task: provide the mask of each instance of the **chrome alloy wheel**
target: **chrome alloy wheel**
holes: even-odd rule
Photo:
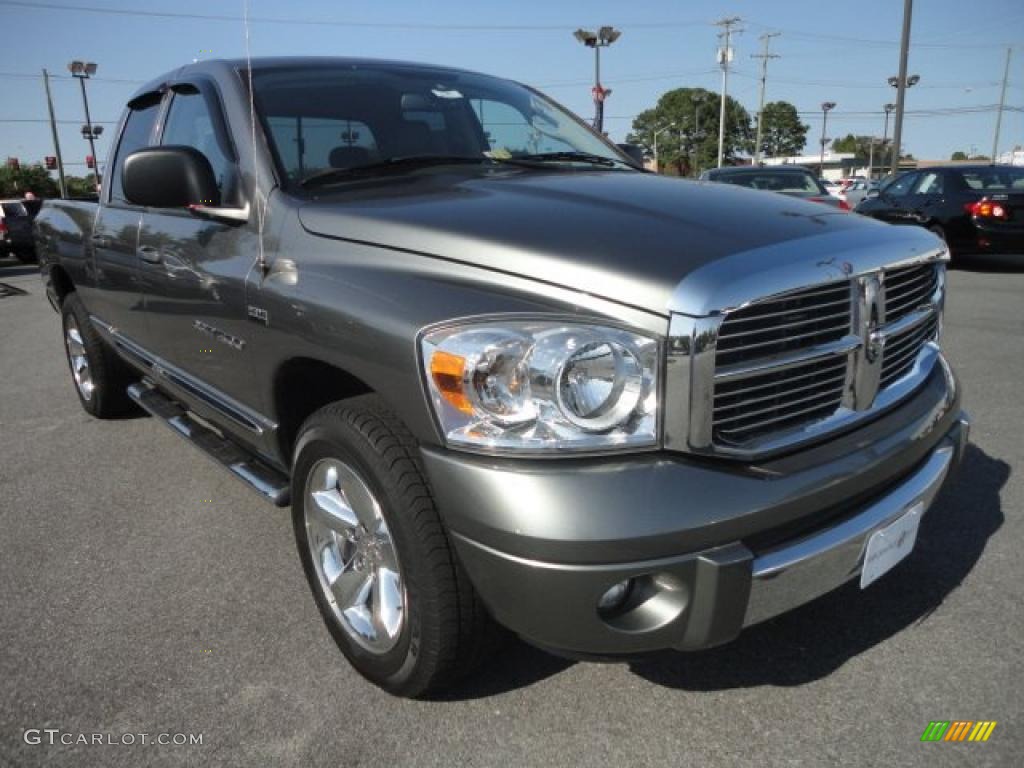
[[[379,504],[370,489],[353,468],[338,459],[326,458],[317,462],[310,471],[305,488],[304,519],[308,544],[321,589],[341,627],[359,645],[375,654],[384,654],[395,646],[400,636],[407,608],[407,599],[396,550]]]
[[[84,343],[76,321],[73,316],[69,316],[66,323],[65,340],[68,358],[75,383],[83,399],[87,401],[91,400],[94,390],[94,384]]]

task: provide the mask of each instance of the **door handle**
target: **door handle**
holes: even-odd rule
[[[162,259],[160,252],[157,248],[150,246],[140,246],[137,250],[137,254],[142,261],[153,264],[157,264],[161,263]]]
[[[107,248],[110,244],[110,240],[104,236],[95,234],[91,236],[91,241],[95,247],[100,248]]]

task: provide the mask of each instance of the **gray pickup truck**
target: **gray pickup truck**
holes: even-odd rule
[[[274,504],[291,505],[298,553],[322,616],[347,659],[367,678],[397,695],[416,696],[444,687],[484,658],[501,625],[543,648],[580,658],[626,658],[660,650],[708,648],[856,578],[865,588],[912,551],[921,519],[963,452],[969,434],[957,380],[940,351],[946,255],[942,242],[921,228],[897,228],[811,203],[725,185],[683,182],[644,172],[616,147],[537,91],[513,82],[454,69],[380,61],[298,58],[200,62],[155,79],[132,97],[116,134],[99,204],[48,201],[37,220],[36,237],[48,297],[61,314],[68,361],[82,406],[101,419],[139,405]]]

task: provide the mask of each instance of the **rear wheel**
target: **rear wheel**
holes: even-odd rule
[[[375,396],[364,396],[326,406],[305,421],[297,442],[292,483],[293,521],[298,551],[316,603],[338,646],[360,674],[391,693],[410,697],[423,696],[451,684],[475,666],[492,631],[491,622],[457,560],[439,517],[417,455],[416,442],[403,425]]]
[[[100,418],[109,418],[121,415],[131,409],[131,402],[125,390],[133,377],[130,370],[103,341],[93,327],[77,293],[71,292],[64,299],[61,306],[65,349],[73,381],[82,407],[93,416]]]

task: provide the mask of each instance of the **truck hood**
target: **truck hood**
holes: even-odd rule
[[[404,250],[545,281],[660,314],[673,311],[701,314],[729,308],[730,296],[757,296],[759,278],[773,274],[772,284],[780,286],[779,276],[794,271],[794,262],[803,261],[828,273],[799,276],[798,284],[827,278],[838,269],[836,258],[868,249],[876,254],[871,263],[897,261],[936,247],[938,241],[929,233],[909,227],[898,228],[816,203],[729,185],[687,181],[648,174],[609,171],[551,172],[504,170],[487,172],[440,170],[347,184],[302,206],[298,215],[306,231],[321,236]],[[854,262],[841,261],[843,274],[850,274]],[[697,301],[694,288],[704,292]]]

